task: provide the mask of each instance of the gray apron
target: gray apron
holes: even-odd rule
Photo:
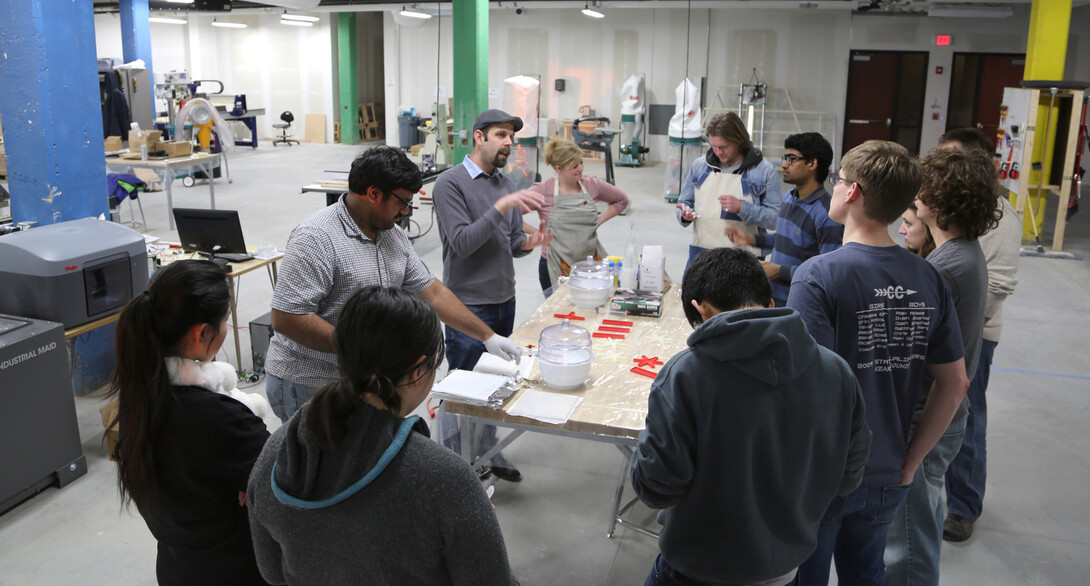
[[[551,282],[555,285],[559,276],[568,276],[571,266],[576,262],[586,260],[588,255],[600,260],[608,255],[597,237],[598,215],[595,201],[584,192],[580,182],[580,192],[569,194],[559,194],[559,178],[554,183],[554,203],[546,230],[553,235],[547,254],[547,264]]]

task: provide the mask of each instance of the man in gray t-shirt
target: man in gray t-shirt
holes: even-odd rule
[[[924,180],[915,202],[918,216],[929,228],[937,248],[926,257],[950,286],[964,346],[967,376],[971,379],[975,373],[982,339],[987,297],[988,277],[985,257],[977,238],[997,225],[1000,215],[996,192],[997,186],[994,166],[987,154],[974,150],[938,149],[923,159]],[[894,516],[888,536],[885,557],[887,584],[894,586],[912,583],[939,584],[939,564],[944,515],[942,500],[945,471],[960,448],[964,435],[969,403],[966,397],[943,435],[915,473],[908,495]],[[926,380],[917,403],[915,421],[921,417],[930,389],[931,380]]]
[[[435,308],[442,321],[480,342],[489,352],[508,360],[518,360],[522,349],[486,325],[428,270],[416,253],[404,232],[396,225],[412,204],[413,194],[422,186],[419,169],[399,149],[379,147],[362,152],[354,161],[349,175],[349,192],[336,203],[308,217],[291,232],[273,295],[271,320],[274,333],[266,360],[266,392],[275,413],[285,422],[323,386],[339,378],[333,343],[334,324],[347,299],[364,286],[375,285],[400,287],[421,296]]]
[[[513,258],[523,256],[551,239],[543,230],[524,232],[522,213],[541,208],[543,196],[531,190],[516,191],[514,183],[499,171],[506,164],[514,136],[523,126],[521,119],[496,109],[483,111],[476,119],[473,130],[474,149],[461,163],[445,171],[436,182],[433,194],[443,252],[444,271],[443,279],[458,298],[497,333],[508,336],[512,332],[515,310],[515,287]],[[446,355],[449,369],[472,370],[485,349],[480,342],[447,325],[446,330]],[[511,481],[521,480],[521,474],[500,455],[492,458],[492,472],[499,478]],[[444,444],[456,450],[460,449],[457,435],[453,435],[454,419],[444,411],[440,418],[440,437]],[[494,426],[485,426],[477,455],[489,450],[496,443]]]

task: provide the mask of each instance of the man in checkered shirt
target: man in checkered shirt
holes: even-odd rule
[[[488,352],[509,360],[518,360],[522,353],[518,345],[497,334],[468,309],[420,260],[403,230],[396,224],[409,210],[422,181],[418,168],[398,148],[378,147],[363,152],[354,160],[349,176],[349,192],[337,202],[303,220],[290,234],[272,300],[271,322],[274,333],[266,360],[267,385],[266,392],[275,413],[285,422],[322,387],[340,378],[332,340],[338,314],[350,296],[361,288],[369,285],[396,286],[419,295],[433,306],[444,323],[483,343]]]

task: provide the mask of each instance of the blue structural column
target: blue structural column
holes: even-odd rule
[[[13,220],[49,224],[108,213],[102,119],[97,77],[96,48],[92,2],[66,0],[0,1],[0,114],[2,118]],[[79,338],[74,381],[77,392],[89,391],[107,381],[113,364],[112,325]]]
[[[140,59],[144,61],[149,75],[149,83],[154,83],[152,60],[151,38],[149,18],[150,14],[148,0],[120,0],[119,4],[121,25],[123,60],[127,63]],[[148,97],[152,102],[151,112],[155,112],[154,93],[148,91]]]

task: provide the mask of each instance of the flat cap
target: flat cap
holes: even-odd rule
[[[519,117],[511,115],[499,109],[489,109],[480,113],[476,119],[473,127],[473,131],[482,130],[487,127],[495,124],[512,123],[514,132],[517,132],[523,128],[523,122]]]

